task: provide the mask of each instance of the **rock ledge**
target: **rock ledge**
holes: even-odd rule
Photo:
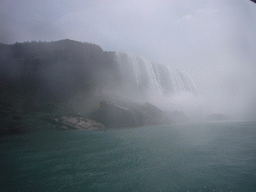
[[[83,129],[90,130],[101,129],[105,129],[105,126],[102,124],[90,119],[86,119],[81,117],[70,117],[62,116],[64,117],[54,118],[50,118],[50,120],[54,121],[56,123],[61,124],[61,128],[66,129]]]

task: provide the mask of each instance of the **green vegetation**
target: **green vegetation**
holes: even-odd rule
[[[18,109],[22,109],[25,113],[36,112],[50,112],[54,111],[58,113],[63,109],[62,113],[77,113],[76,106],[84,107],[83,113],[87,109],[94,108],[99,102],[99,98],[101,94],[101,88],[105,86],[107,82],[114,81],[119,78],[118,69],[115,63],[113,52],[105,52],[97,45],[89,43],[82,43],[66,39],[54,42],[31,42],[17,43],[10,45],[0,44],[0,81],[1,101],[10,103]]]

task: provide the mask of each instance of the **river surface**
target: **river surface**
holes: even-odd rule
[[[132,128],[109,129],[105,131],[93,131],[71,130],[66,131],[48,130],[25,134],[4,136],[0,138],[1,157],[0,162],[0,191],[105,191],[117,192],[122,191],[239,191],[256,191],[256,122],[220,122],[212,123],[198,123],[163,126],[148,126]]]

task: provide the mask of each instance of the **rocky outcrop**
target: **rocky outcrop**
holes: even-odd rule
[[[26,97],[28,98],[24,98],[22,105],[22,111],[27,114],[28,113],[38,112],[49,113],[53,113],[56,108],[56,105],[54,103],[46,102],[40,102],[40,98],[30,97]]]
[[[107,127],[132,127],[138,125],[138,124],[131,110],[128,108],[116,105],[110,102],[106,101],[102,101],[100,104],[100,108],[88,115],[88,117],[93,119],[103,124]]]
[[[100,104],[100,108],[93,112],[89,114],[88,113],[88,117],[93,119],[103,124],[107,127],[130,127],[146,125],[151,125],[170,124],[171,122],[164,114],[160,109],[153,105],[149,103],[142,104],[134,103],[123,103],[123,106],[117,105],[107,101],[102,101]]]
[[[11,124],[6,127],[0,127],[0,135],[14,134],[18,134],[27,133],[29,130],[29,128],[25,126],[21,125],[18,123],[16,124]]]
[[[81,129],[90,130],[101,129],[105,129],[105,126],[103,125],[102,124],[90,119],[86,119],[81,117],[70,117],[62,116],[64,117],[54,118],[49,118],[49,120],[53,123],[60,125],[60,128],[63,129]]]
[[[129,104],[132,111],[134,115],[136,120],[139,124],[140,125],[157,125],[166,124],[170,124],[171,122],[165,115],[162,110],[161,110],[155,106],[147,102],[143,104]]]
[[[0,135],[15,134],[25,133],[29,131],[30,130],[27,126],[23,124],[23,111],[18,109],[14,110],[11,104],[7,102],[0,102],[0,116],[1,120],[0,129]]]
[[[20,134],[30,132],[38,131],[46,129],[83,129],[88,130],[101,129],[105,129],[105,126],[92,120],[80,117],[76,117],[65,115],[67,116],[56,117],[56,115],[51,112],[52,107],[56,107],[50,103],[48,106],[46,102],[46,104],[41,106],[35,104],[33,99],[30,104],[28,99],[26,104],[21,105],[17,105],[20,103],[11,102],[11,99],[3,99],[2,97],[2,102],[0,99],[0,117],[1,121],[0,126],[0,136],[8,135],[13,134]]]

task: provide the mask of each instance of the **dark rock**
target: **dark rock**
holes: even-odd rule
[[[135,126],[138,124],[137,123],[130,109],[124,107],[118,106],[110,102],[106,101],[101,101],[100,104],[100,109],[97,110],[90,114],[89,117],[95,120],[100,122],[106,126],[107,127],[126,127]]]
[[[17,115],[13,115],[12,118],[14,120],[19,120],[17,121],[22,120],[22,117],[21,117]]]
[[[12,107],[12,104],[10,102],[6,101],[5,102],[1,101],[0,102],[0,109],[4,108],[4,109]]]
[[[21,109],[16,109],[12,111],[14,112],[12,113],[17,114],[24,114],[24,111]]]
[[[162,110],[161,110],[155,106],[147,102],[146,103],[142,105],[136,104],[138,105],[131,106],[131,110],[136,114],[137,120],[138,121],[143,125],[157,125],[166,124],[170,124],[171,122],[165,115]]]
[[[25,98],[23,103],[22,104],[22,109],[15,109],[13,112],[13,113],[18,114],[25,114],[37,112],[50,113],[54,112],[55,108],[56,110],[56,105],[54,103],[46,102],[42,102],[41,103],[40,98],[30,97],[26,98]]]
[[[27,133],[29,129],[27,128],[29,127],[25,127],[21,125],[14,125],[16,126],[9,127],[9,134],[16,134]]]
[[[40,111],[46,113],[50,113],[54,112],[54,111],[56,107],[57,106],[53,103],[46,103],[42,105],[40,109]]]
[[[100,108],[93,112],[88,115],[88,117],[93,119],[103,124],[107,127],[131,127],[145,125],[151,125],[168,124],[172,122],[164,115],[164,113],[160,109],[153,105],[149,103],[142,104],[132,103],[123,103],[123,106],[119,106],[107,101],[102,101],[100,104]]]
[[[10,110],[10,105],[8,104],[6,104],[2,102],[0,104],[0,111],[3,111]]]
[[[88,130],[101,129],[105,129],[105,126],[103,125],[102,124],[90,119],[86,119],[81,117],[70,117],[62,116],[64,117],[53,118],[49,118],[50,122],[60,125],[60,128],[63,129],[84,129]]]
[[[4,111],[0,111],[0,117],[2,118],[6,118],[11,114],[8,112]]]
[[[24,102],[23,101],[22,109],[24,112],[25,113],[38,112],[40,108],[38,101],[33,97],[29,97],[31,98],[26,98]]]
[[[7,127],[1,127],[0,129],[0,133],[1,135],[14,134],[18,134],[27,133],[29,130],[29,128],[18,124],[13,124],[15,125],[10,125]]]
[[[4,135],[8,134],[9,128],[7,127],[0,127],[0,135]]]
[[[79,91],[85,88],[88,92],[93,90],[93,86],[89,87],[88,83],[96,84],[104,84],[110,81],[114,81],[119,78],[120,74],[118,67],[114,59],[115,53],[104,51],[97,45],[89,43],[84,43],[66,39],[53,42],[31,42],[17,43],[10,45],[0,44],[0,90],[11,90],[14,94],[18,93],[28,97],[40,97],[39,101],[42,102],[42,100],[57,103],[66,101],[73,98]],[[37,105],[25,103],[24,108],[24,112],[26,113],[38,111]],[[53,109],[46,107],[47,112]]]

